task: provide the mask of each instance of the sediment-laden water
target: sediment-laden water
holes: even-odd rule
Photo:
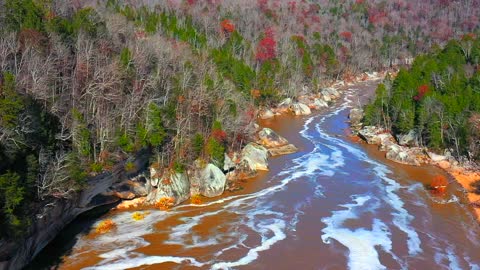
[[[297,154],[271,159],[269,172],[247,182],[244,190],[238,193],[229,193],[200,205],[182,205],[167,212],[151,210],[144,220],[134,221],[131,212],[111,212],[98,219],[97,223],[106,218],[112,219],[118,226],[117,230],[95,237],[86,230],[72,238],[73,247],[63,254],[59,269],[231,269],[480,269],[480,228],[467,205],[460,203],[466,199],[458,185],[450,184],[447,195],[440,197],[433,196],[423,188],[435,175],[445,173],[434,167],[411,167],[388,162],[374,147],[355,144],[347,136],[347,115],[350,107],[375,87],[374,83],[363,83],[346,90],[345,102],[334,110],[305,118],[286,118],[263,122],[301,148]]]

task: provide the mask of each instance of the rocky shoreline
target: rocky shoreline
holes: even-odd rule
[[[123,164],[117,164],[113,172],[100,175],[89,180],[89,188],[74,196],[78,199],[68,200],[55,200],[45,207],[44,214],[36,216],[28,236],[20,243],[0,243],[0,269],[21,269],[26,265],[67,225],[79,215],[96,207],[121,201],[114,208],[121,210],[127,210],[152,207],[164,209],[183,203],[194,197],[201,196],[210,198],[222,195],[226,190],[234,192],[241,189],[241,181],[255,177],[259,172],[268,170],[268,158],[275,156],[284,155],[296,152],[297,148],[271,129],[254,124],[255,132],[254,140],[238,152],[225,154],[225,165],[221,168],[215,164],[199,160],[187,171],[179,172],[168,170],[163,170],[155,166],[147,167],[148,153],[139,153],[136,159],[128,161],[135,163],[137,170],[128,174],[123,171]],[[295,98],[287,98],[274,107],[260,109],[257,114],[259,119],[267,119],[289,115],[304,116],[312,114],[312,112],[329,108],[337,100],[341,97],[341,88],[363,81],[380,79],[386,73],[365,73],[347,81],[337,81],[322,89],[318,93],[301,95]]]
[[[444,170],[464,188],[466,197],[472,206],[477,219],[480,223],[480,194],[475,193],[472,184],[480,179],[480,170],[476,164],[466,163],[462,163],[455,159],[447,149],[443,154],[437,154],[424,147],[420,147],[417,142],[415,132],[412,131],[407,134],[399,135],[395,138],[390,131],[374,126],[364,126],[361,122],[363,116],[363,112],[361,108],[352,108],[349,115],[350,123],[352,130],[352,135],[360,138],[368,144],[378,145],[380,151],[384,152],[387,159],[397,163],[415,166],[432,165],[440,167]],[[433,189],[438,188],[433,185]]]

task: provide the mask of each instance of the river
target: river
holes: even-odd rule
[[[349,139],[347,117],[350,106],[370,93],[376,83],[371,82],[349,87],[342,103],[330,111],[303,118],[285,116],[279,120],[263,121],[263,125],[271,127],[299,147],[299,153],[270,159],[270,171],[244,183],[244,190],[207,201],[202,205],[181,205],[169,211],[145,210],[149,213],[143,220],[135,221],[129,211],[111,211],[90,224],[92,229],[101,220],[111,218],[117,225],[117,230],[95,237],[88,226],[67,241],[68,250],[63,250],[59,257],[42,253],[43,259],[57,262],[58,269],[262,269],[480,269],[480,228],[468,205],[461,188],[455,182],[449,186],[446,195],[439,197],[431,195],[424,187],[435,175],[446,173],[435,167],[414,167],[401,165],[385,160],[375,147],[356,143]]]

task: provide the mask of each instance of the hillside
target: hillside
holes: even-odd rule
[[[435,148],[455,147],[457,153],[478,157],[478,129],[470,134],[469,122],[478,118],[480,77],[478,70],[479,40],[474,38],[478,30],[480,0],[462,1],[366,1],[279,1],[267,0],[249,1],[219,0],[197,1],[107,1],[104,6],[93,1],[4,0],[0,2],[0,210],[0,238],[7,239],[24,237],[39,207],[54,199],[69,200],[86,187],[87,179],[114,169],[115,165],[123,162],[125,172],[135,171],[134,155],[143,148],[151,152],[149,164],[178,172],[188,169],[199,158],[223,167],[225,152],[239,149],[251,140],[258,109],[276,103],[282,99],[316,92],[336,79],[350,80],[356,74],[366,71],[378,71],[407,64],[417,55],[432,54],[418,57],[410,71],[402,70],[391,86],[379,91],[379,96],[389,93],[388,102],[380,106],[378,99],[369,110],[367,121],[373,124],[383,124],[399,133],[415,128],[421,129],[422,143]]]

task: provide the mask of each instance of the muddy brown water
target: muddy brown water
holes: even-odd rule
[[[131,211],[112,211],[98,218],[90,228],[102,220],[110,218],[118,225],[117,229],[104,235],[94,236],[94,229],[85,229],[70,238],[72,247],[59,253],[40,254],[52,261],[57,269],[297,269],[480,269],[480,229],[459,185],[452,183],[444,196],[433,196],[423,187],[436,175],[447,175],[438,168],[405,166],[390,162],[375,147],[353,142],[348,136],[347,114],[351,105],[369,95],[375,87],[374,81],[348,87],[344,101],[333,109],[307,117],[288,117],[262,122],[264,126],[270,127],[299,147],[298,153],[270,159],[270,171],[244,182],[244,190],[205,201],[203,205],[184,204],[169,211],[150,210],[144,220],[134,221]],[[41,269],[53,265],[34,265],[32,269]]]

